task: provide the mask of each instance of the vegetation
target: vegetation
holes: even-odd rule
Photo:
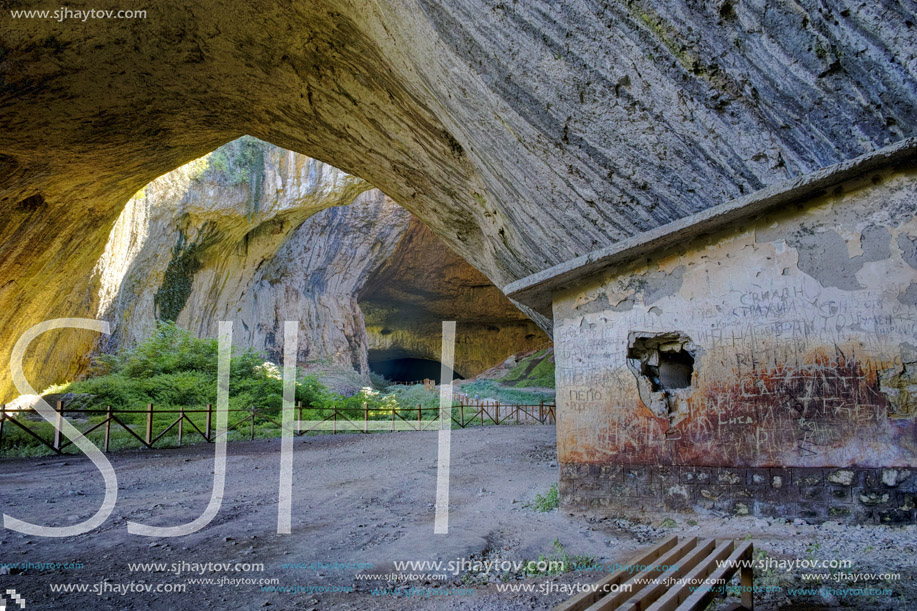
[[[547,555],[541,554],[537,561],[526,563],[527,568],[526,572],[526,576],[544,575],[559,575],[568,572],[575,571],[583,567],[588,567],[594,564],[594,557],[583,555],[570,555],[566,550],[564,545],[560,543],[559,539],[555,539],[553,546],[554,550],[552,554]],[[547,570],[541,570],[539,569],[547,564]],[[556,485],[554,488],[556,493]]]
[[[545,349],[527,356],[520,361],[500,380],[506,385],[519,388],[526,387],[540,387],[555,388],[555,369],[553,353],[552,349]]]
[[[518,389],[506,387],[493,380],[478,380],[461,385],[461,391],[470,396],[478,395],[482,398],[491,398],[504,403],[531,404],[537,404],[541,401],[550,402],[554,399],[554,393]]]
[[[198,242],[189,242],[183,232],[179,232],[178,240],[172,251],[172,258],[165,272],[162,284],[154,296],[154,306],[159,320],[168,321],[175,321],[191,295],[193,278],[202,266],[201,257],[203,252],[216,238],[215,232],[209,230],[203,234]]]
[[[559,496],[557,484],[554,484],[545,495],[537,494],[531,506],[534,510],[541,512],[548,512],[558,508],[559,504]]]
[[[201,177],[205,179],[230,185],[251,184],[258,176],[263,177],[264,152],[268,144],[251,136],[246,135],[217,149],[208,156],[209,166]]]
[[[67,407],[83,410],[96,410],[85,424],[76,423],[80,431],[104,420],[107,406],[119,412],[118,417],[142,436],[146,421],[148,404],[154,404],[153,423],[154,436],[168,427],[178,416],[178,410],[200,410],[187,415],[199,428],[203,429],[206,405],[216,403],[218,342],[213,339],[199,339],[169,321],[160,321],[153,335],[136,347],[114,355],[104,355],[95,360],[87,379],[49,388],[43,394],[74,393],[78,397]],[[370,419],[391,419],[394,413],[409,421],[416,421],[418,404],[426,410],[421,413],[424,421],[438,418],[439,394],[417,386],[393,386],[383,391],[367,388],[349,397],[329,391],[315,376],[298,373],[294,398],[303,406],[302,420],[321,420],[332,415],[332,408],[354,410],[354,416],[366,408]],[[283,383],[279,368],[251,349],[233,352],[230,365],[229,404],[231,425],[254,413],[254,433],[256,438],[279,436],[278,422],[282,405]],[[18,427],[7,426],[3,435],[3,454],[25,456],[47,455],[51,451]],[[20,422],[48,441],[53,437],[53,425],[42,420],[32,420],[24,414],[18,417]],[[119,426],[113,426],[110,448],[136,447],[138,442]],[[251,434],[250,424],[244,424],[241,429],[230,433],[229,439],[246,437]],[[157,447],[177,444],[177,433],[157,442]],[[88,435],[98,445],[105,433],[100,429]],[[196,434],[186,425],[186,437],[193,441]]]

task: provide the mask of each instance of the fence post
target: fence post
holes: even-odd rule
[[[250,440],[254,441],[255,423],[255,409],[253,405],[250,408]]]
[[[519,405],[515,405],[514,409],[515,413],[515,421],[517,425],[520,423],[520,417],[519,410],[520,412],[520,407]]]
[[[336,434],[336,428],[337,416],[338,412],[337,410],[337,406],[333,406],[333,420],[332,435]]]
[[[418,403],[417,408],[417,430],[421,430],[421,418],[422,420],[421,404]]]
[[[544,402],[543,398],[540,402],[539,407],[539,421],[541,424],[545,424],[544,417]]]
[[[464,399],[460,404],[460,412],[461,428],[465,428],[464,407],[465,409]]]
[[[299,401],[297,407],[298,405],[298,421],[302,421],[303,411],[302,401]],[[298,425],[296,429],[297,431],[298,429]]]
[[[363,402],[364,422],[364,433],[368,433],[368,407],[366,402]]]
[[[185,417],[184,414],[184,409],[183,404],[180,408],[180,416],[178,426],[178,446],[181,446],[183,441],[183,426]]]
[[[152,435],[153,413],[153,403],[149,403],[148,407],[146,425],[146,444],[150,449],[152,446]]]
[[[112,409],[110,405],[108,405],[106,411],[106,421],[104,443],[104,452],[108,453],[109,449],[112,414]]]
[[[392,407],[391,412],[391,432],[395,432],[395,409],[396,408]]]
[[[495,409],[495,413],[496,419],[491,418],[493,419],[495,425],[499,425],[500,421],[501,409],[500,402],[496,401]]]
[[[5,403],[0,405],[0,448],[2,448],[2,438],[4,425],[6,418],[6,407]]]
[[[212,431],[211,427],[212,421],[212,404],[207,404],[207,411],[205,417],[205,436],[207,441],[210,442],[212,441],[211,437]]]
[[[53,444],[55,450],[60,452],[61,444],[61,431],[63,416],[63,402],[59,399],[57,402],[57,413]]]

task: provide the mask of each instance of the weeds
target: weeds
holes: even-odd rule
[[[549,490],[545,495],[537,494],[536,495],[534,500],[530,507],[539,512],[548,512],[558,508],[559,504],[558,484],[553,484]]]

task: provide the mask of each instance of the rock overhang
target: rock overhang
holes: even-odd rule
[[[838,188],[845,183],[862,179],[865,175],[896,166],[917,165],[917,138],[909,138],[852,160],[830,166],[802,177],[782,182],[667,224],[610,246],[564,262],[508,284],[503,288],[507,297],[532,309],[545,316],[552,316],[552,295],[571,289],[584,282],[641,258],[649,256],[680,244],[752,219],[763,214],[791,206]]]
[[[368,4],[343,0],[281,5],[266,1],[205,0],[191,9],[175,0],[164,0],[143,20],[91,20],[80,24],[37,19],[5,21],[0,61],[0,133],[1,276],[8,279],[0,289],[0,361],[24,330],[47,318],[88,315],[95,309],[92,267],[124,202],[145,183],[245,133],[330,163],[370,182],[424,221],[446,243],[499,286],[778,181],[851,158],[917,132],[917,83],[910,68],[916,50],[912,13],[903,5],[853,3],[833,11],[812,0],[793,3],[733,3],[731,12],[686,1],[577,4],[545,2],[505,3],[488,0],[417,0]],[[68,339],[38,341],[35,349],[66,364]],[[548,330],[550,319],[531,313]],[[10,8],[35,8],[17,0]]]

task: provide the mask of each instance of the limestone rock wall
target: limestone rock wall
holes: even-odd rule
[[[482,273],[470,266],[441,242],[433,233],[415,218],[411,222],[393,254],[368,279],[360,294],[360,306],[365,318],[370,350],[374,359],[383,360],[407,357],[424,358],[438,361],[441,357],[441,322],[447,320],[456,320],[455,370],[463,377],[472,377],[500,363],[513,353],[530,350],[549,341],[548,337],[535,323],[516,307]]]
[[[259,348],[278,361],[282,350],[283,320],[301,321],[300,361],[320,361],[356,371],[367,380],[365,329],[354,295],[369,272],[391,253],[411,215],[364,182],[318,161],[246,137],[152,182],[129,202],[115,226],[105,252],[96,268],[101,292],[97,316],[112,323],[113,334],[99,343],[97,350],[112,351],[138,343],[152,332],[158,319],[172,320],[200,336],[215,337],[220,320],[234,321],[234,346]]]
[[[912,5],[890,0],[786,3],[769,0],[576,2],[475,0],[325,1],[276,4],[267,0],[205,0],[191,8],[175,0],[164,0],[143,20],[92,20],[77,25],[37,19],[8,19],[0,46],[0,269],[0,361],[5,363],[16,337],[33,324],[52,317],[92,315],[99,307],[92,271],[125,201],[149,181],[245,133],[330,163],[367,180],[410,210],[449,246],[500,287],[520,277],[767,184],[867,152],[917,131],[917,16]],[[47,367],[66,373],[85,338],[68,330],[47,337],[35,347],[29,374],[48,380]],[[43,4],[14,0],[6,8],[34,8]],[[0,385],[9,388],[3,366]]]
[[[371,188],[367,183],[315,160],[248,138],[229,144],[151,182],[128,201],[94,270],[100,289],[96,316],[112,322],[113,334],[103,345],[107,351],[133,345],[150,334],[158,319],[176,320],[196,324],[211,317],[211,311],[228,314],[227,300],[241,300],[256,274],[296,237],[303,223],[325,207],[347,205]],[[368,197],[373,202],[381,196],[376,192]]]
[[[460,320],[457,356],[463,372],[477,373],[545,336],[482,275],[453,253],[408,212],[365,182],[321,162],[245,137],[152,182],[130,200],[114,228],[104,254],[96,266],[100,289],[98,317],[111,322],[113,334],[100,342],[96,349],[109,352],[134,345],[151,334],[158,319],[171,320],[201,337],[216,337],[219,320],[234,321],[234,345],[262,350],[279,363],[283,348],[283,321],[300,322],[299,361],[305,366],[356,372],[361,383],[368,383],[368,350],[382,348],[400,356],[440,358],[440,320]],[[373,313],[368,335],[360,302]]]

